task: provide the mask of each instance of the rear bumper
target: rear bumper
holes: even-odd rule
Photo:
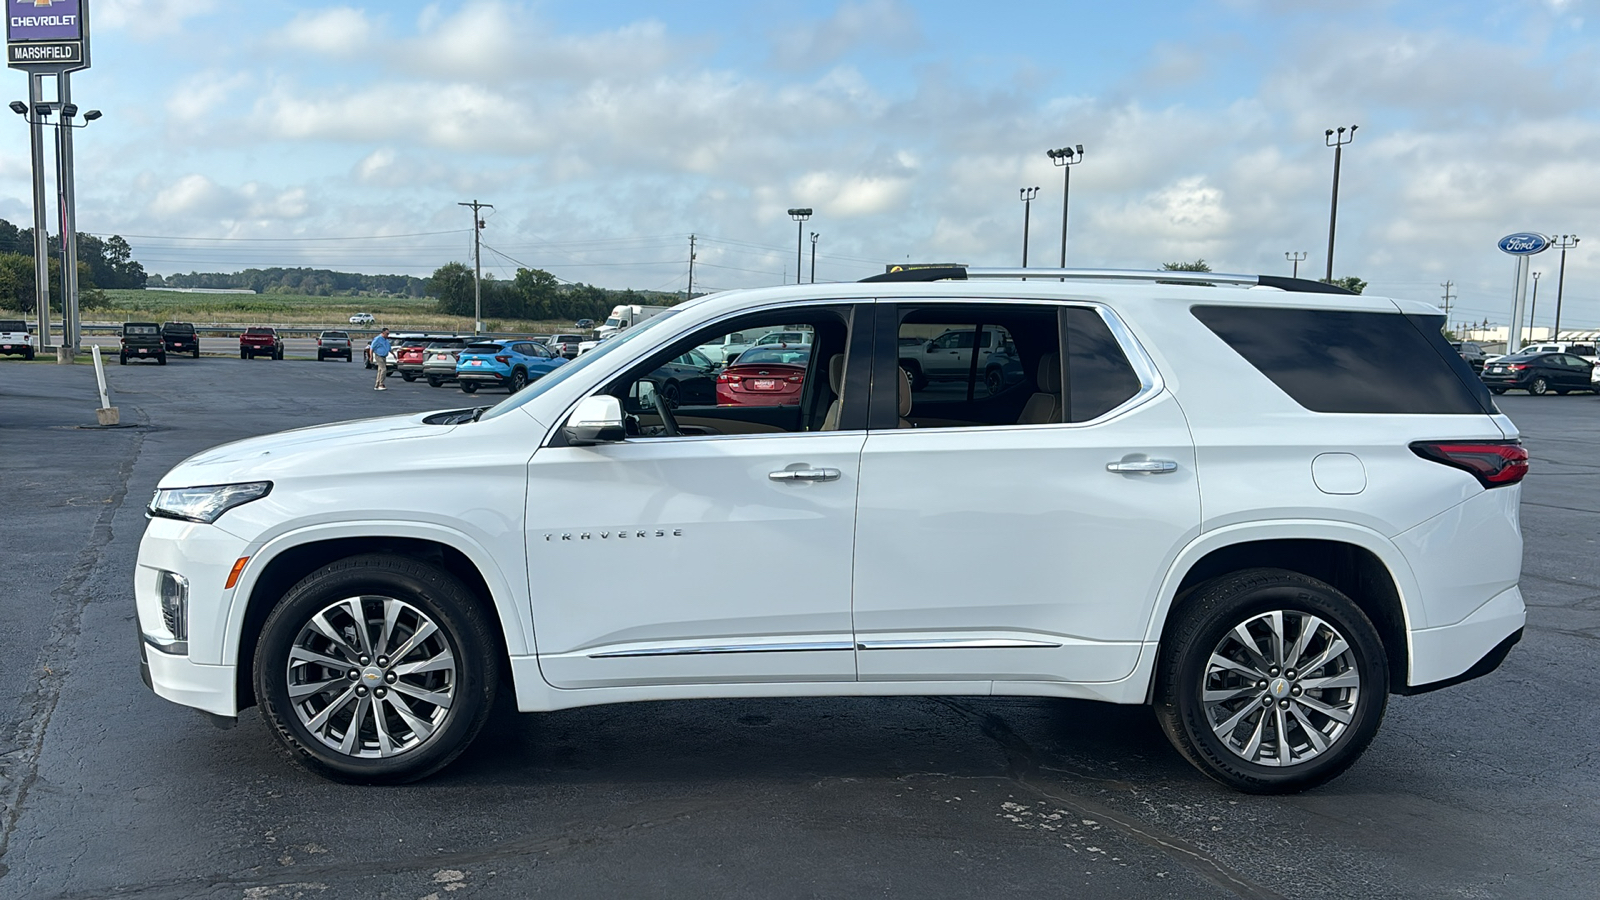
[[[1411,636],[1412,663],[1409,684],[1398,693],[1421,693],[1456,684],[1487,674],[1499,666],[1511,648],[1521,637],[1526,621],[1526,612],[1519,588],[1513,587],[1496,596],[1461,621],[1451,625],[1415,630]]]
[[[499,385],[505,383],[509,378],[509,374],[489,371],[457,370],[455,376],[458,380],[484,384]]]

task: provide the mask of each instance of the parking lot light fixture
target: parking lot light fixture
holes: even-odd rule
[[[1568,250],[1577,246],[1579,242],[1578,236],[1574,234],[1561,234],[1551,240],[1551,246],[1561,250],[1560,266],[1558,276],[1558,291],[1556,311],[1552,334],[1552,340],[1560,340],[1560,331],[1559,331],[1564,283],[1565,258]]]
[[[797,223],[796,279],[796,285],[801,283],[801,273],[802,250],[804,234],[804,224],[813,214],[813,208],[791,208],[786,211]]]
[[[9,105],[10,109],[17,114],[22,115],[26,115],[27,111],[27,105],[22,101],[12,101]]]
[[[1079,144],[1074,146],[1048,150],[1047,155],[1055,166],[1064,170],[1063,212],[1060,255],[1060,267],[1065,269],[1067,248],[1069,199],[1070,195],[1070,172],[1072,166],[1082,161],[1084,152],[1083,145]]]
[[[1342,147],[1352,141],[1358,126],[1354,125],[1347,127],[1341,126],[1336,129],[1328,129],[1325,133],[1325,145],[1335,149],[1330,212],[1330,220],[1325,280],[1331,283],[1333,279],[1333,261],[1340,168],[1342,156]]]
[[[1038,186],[1019,189],[1019,198],[1024,204],[1025,210],[1022,261],[1022,267],[1026,268],[1028,264],[1029,233],[1031,214],[1031,201],[1036,198],[1040,189]]]
[[[1306,259],[1308,254],[1304,251],[1286,251],[1285,258],[1293,263],[1292,277],[1298,278],[1298,264]]]

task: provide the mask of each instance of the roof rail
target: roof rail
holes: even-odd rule
[[[1313,280],[1267,275],[1243,275],[1208,272],[1098,269],[1019,268],[931,267],[894,271],[861,279],[862,282],[928,282],[946,280],[1004,279],[1015,280],[1131,281],[1175,284],[1259,286],[1276,288],[1288,292],[1347,294],[1355,293],[1342,287]]]

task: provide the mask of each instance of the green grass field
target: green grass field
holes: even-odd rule
[[[472,331],[472,319],[438,314],[434,299],[399,297],[323,297],[293,294],[208,294],[158,290],[106,289],[109,305],[81,311],[84,323],[120,323],[126,321],[185,321],[200,325],[284,325],[347,328],[350,315],[368,311],[376,317],[376,324],[398,330]],[[547,322],[511,319],[486,320],[487,330],[538,333],[570,328],[571,321]],[[0,317],[33,318],[16,311],[0,309]]]

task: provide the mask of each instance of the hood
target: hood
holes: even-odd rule
[[[453,431],[455,425],[428,425],[422,420],[432,412],[361,420],[296,429],[221,445],[187,458],[160,480],[160,487],[178,487],[272,479],[275,474],[315,466],[318,461],[357,464],[362,457],[370,457],[371,445],[438,437]]]

